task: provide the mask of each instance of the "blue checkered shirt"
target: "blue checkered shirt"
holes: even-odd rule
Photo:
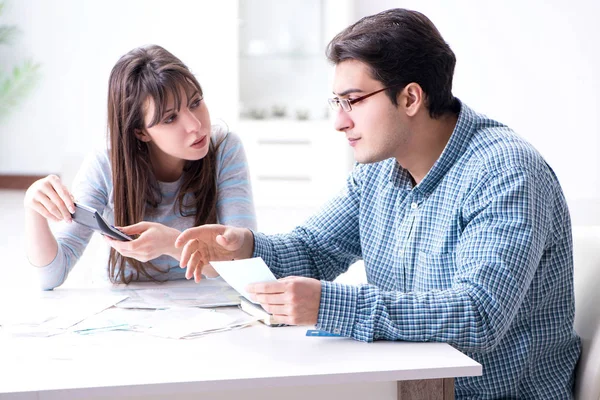
[[[255,233],[255,256],[261,256],[277,277],[290,275],[312,277],[323,281],[317,328],[365,341],[390,340],[447,342],[483,365],[483,376],[456,379],[455,391],[458,398],[479,399],[517,398],[567,399],[572,397],[573,372],[580,353],[580,341],[573,328],[574,303],[571,223],[566,203],[556,176],[537,151],[507,127],[475,112],[462,104],[456,127],[444,151],[424,179],[414,187],[408,172],[393,159],[371,164],[357,165],[349,177],[344,190],[312,218],[289,234],[269,236]],[[330,282],[361,257],[364,261],[369,285],[353,286]]]

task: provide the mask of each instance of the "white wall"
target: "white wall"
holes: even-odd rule
[[[50,172],[62,173],[68,182],[91,145],[100,146],[105,143],[106,121],[106,96],[108,79],[111,69],[120,56],[135,47],[152,43],[161,45],[178,57],[195,73],[204,90],[211,116],[230,120],[238,117],[237,98],[238,83],[237,62],[237,1],[135,0],[114,0],[92,1],[70,0],[8,0],[1,20],[5,23],[17,25],[23,33],[15,39],[14,46],[1,48],[2,71],[26,58],[30,58],[41,63],[42,78],[32,94],[8,119],[0,122],[0,173],[17,173],[46,174]]]
[[[43,77],[35,91],[8,120],[0,121],[0,173],[37,173],[60,172],[69,180],[90,144],[100,145],[104,142],[106,89],[109,72],[119,56],[136,46],[148,43],[162,44],[191,67],[204,87],[212,116],[224,118],[234,126],[238,115],[238,76],[237,1],[182,0],[166,1],[153,0],[101,1],[62,0],[8,0],[2,21],[17,24],[24,33],[16,39],[14,46],[0,48],[0,67],[4,70],[19,60],[30,57],[42,63]],[[354,9],[355,18],[393,7],[405,7],[420,10],[431,18],[458,56],[454,92],[471,107],[509,125],[536,146],[555,170],[563,186],[576,224],[600,224],[600,99],[600,29],[596,19],[600,14],[600,3],[593,0],[574,0],[568,3],[556,0],[509,0],[502,2],[463,0],[451,2],[439,0],[351,0],[339,3],[343,14]],[[327,8],[335,7],[336,1],[328,1]]]
[[[471,107],[508,125],[532,143],[541,152],[558,176],[567,198],[574,223],[580,225],[600,224],[600,73],[600,28],[597,20],[600,15],[600,2],[593,0],[574,0],[569,2],[554,0],[518,0],[494,1],[460,0],[451,2],[440,0],[397,1],[387,0],[358,0],[356,10],[357,18],[395,7],[404,7],[420,11],[427,15],[438,28],[457,56],[454,86],[454,94]]]

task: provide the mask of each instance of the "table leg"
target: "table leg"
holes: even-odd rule
[[[454,400],[454,378],[444,378],[442,379],[412,380],[413,381],[399,381],[397,385],[398,391],[398,400]]]

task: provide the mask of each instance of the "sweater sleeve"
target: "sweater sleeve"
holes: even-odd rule
[[[63,284],[70,272],[81,256],[90,241],[93,231],[85,226],[73,222],[69,223],[61,222],[52,228],[58,245],[58,250],[56,256],[52,262],[46,266],[38,268],[39,285],[44,290],[50,290]],[[76,202],[92,207],[102,214],[108,203],[109,193],[112,187],[110,165],[107,150],[92,153],[86,157],[75,178],[71,190]]]
[[[256,229],[257,223],[247,160],[243,145],[240,139],[235,133],[229,132],[225,136],[218,150],[217,157],[217,211],[218,223],[223,224],[252,229]]]

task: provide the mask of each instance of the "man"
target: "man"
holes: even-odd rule
[[[216,225],[193,228],[182,233],[176,244],[184,247],[180,265],[188,268],[186,277],[199,279],[201,268],[210,260],[240,259],[260,255],[280,281],[251,285],[252,296],[280,321],[289,324],[316,324],[316,328],[365,341],[377,340],[438,341],[450,343],[483,365],[483,376],[456,379],[456,395],[460,398],[527,398],[554,399],[571,398],[574,368],[580,353],[580,342],[573,329],[574,305],[571,224],[567,206],[557,178],[538,152],[509,128],[473,111],[451,94],[455,56],[429,19],[417,12],[397,8],[364,18],[340,33],[328,45],[327,56],[335,65],[332,106],[337,110],[336,129],[345,133],[358,161],[343,190],[322,211],[289,234],[269,236],[244,229]],[[330,282],[356,260],[363,258],[369,285],[353,286]]]

